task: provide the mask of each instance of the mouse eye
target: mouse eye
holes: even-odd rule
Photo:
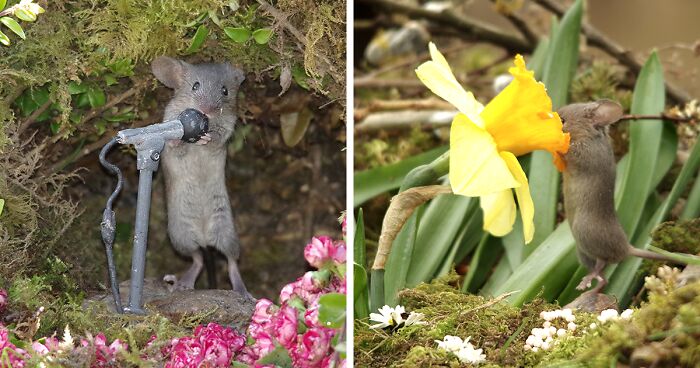
[[[200,85],[200,83],[199,82],[195,82],[192,87],[192,90],[195,91],[199,89]]]
[[[228,88],[227,90],[226,86],[222,86],[222,90],[221,88],[222,93],[224,96],[228,96]]]

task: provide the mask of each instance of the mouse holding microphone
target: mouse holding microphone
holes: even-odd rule
[[[667,261],[678,263],[678,261],[660,254],[634,247],[630,244],[616,214],[614,204],[614,193],[616,170],[615,159],[608,134],[608,126],[620,120],[623,116],[623,109],[618,103],[608,100],[600,100],[595,102],[570,104],[559,109],[558,113],[563,123],[563,131],[570,134],[570,147],[564,158],[567,167],[563,172],[563,193],[566,216],[576,243],[577,254],[580,261],[589,271],[577,287],[580,291],[590,287],[593,280],[599,281],[592,291],[599,292],[607,283],[603,275],[604,268],[609,264],[622,262],[628,256]]]
[[[192,265],[174,285],[176,290],[192,289],[204,265],[203,250],[210,245],[226,256],[228,264],[228,273],[233,290],[249,296],[239,271],[240,241],[234,225],[232,211],[225,182],[226,144],[233,132],[237,117],[235,112],[237,91],[245,78],[243,71],[225,63],[190,64],[173,58],[161,56],[152,61],[152,71],[156,78],[166,86],[174,90],[174,96],[165,108],[164,121],[176,119],[181,112],[189,108],[200,111],[207,116],[209,131],[194,144],[186,144],[179,141],[168,141],[162,154],[162,161],[166,192],[168,235],[176,251],[192,258]],[[173,279],[172,275],[165,279]]]

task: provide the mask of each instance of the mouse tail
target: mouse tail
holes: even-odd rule
[[[214,249],[210,247],[206,247],[203,251],[203,255],[204,263],[206,269],[208,286],[209,289],[217,289],[216,274],[216,257],[217,255]]]
[[[630,245],[629,255],[647,259],[665,261],[678,264],[689,265],[700,265],[700,257],[688,254],[669,252],[659,248],[651,246],[652,251],[637,248]]]

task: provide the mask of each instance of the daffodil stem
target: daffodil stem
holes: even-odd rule
[[[449,163],[450,151],[448,150],[429,164],[419,166],[410,171],[405,177],[399,190],[400,193],[408,189],[416,187],[434,184],[439,178],[445,175],[449,172]]]

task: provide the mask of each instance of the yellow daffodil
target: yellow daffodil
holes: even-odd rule
[[[511,231],[516,217],[516,207],[512,192],[513,188],[518,199],[526,244],[532,240],[534,233],[534,207],[529,189],[528,180],[516,157],[537,150],[547,150],[553,154],[555,164],[560,171],[564,169],[563,155],[569,150],[569,134],[562,132],[562,123],[556,112],[552,112],[552,103],[543,84],[535,80],[533,72],[527,70],[522,55],[517,55],[509,71],[515,79],[485,107],[478,102],[472,93],[464,90],[454,76],[446,60],[433,43],[429,44],[431,59],[415,69],[419,79],[434,93],[454,105],[459,111],[452,123],[450,141],[450,162],[449,179],[454,193],[467,196],[480,197],[480,204],[484,213],[484,229],[494,235],[503,236]]]

